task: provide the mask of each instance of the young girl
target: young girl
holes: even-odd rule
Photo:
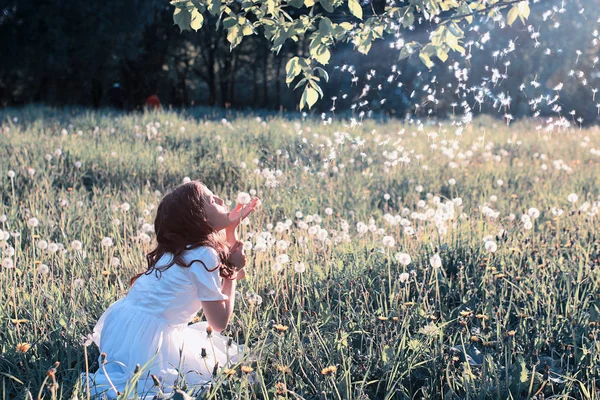
[[[210,383],[213,373],[237,360],[237,345],[220,334],[226,327],[234,309],[236,281],[245,277],[245,260],[241,242],[237,241],[235,230],[239,223],[255,209],[259,199],[254,199],[244,207],[239,203],[231,213],[221,200],[199,182],[194,181],[181,185],[165,196],[159,204],[155,220],[156,248],[147,255],[148,269],[132,279],[132,287],[127,296],[112,304],[100,318],[93,332],[93,338],[101,352],[99,370],[88,379],[84,379],[84,389],[94,395],[103,394],[111,399],[125,393],[151,398],[159,392],[169,393],[175,385],[184,381],[188,388],[202,386]],[[201,308],[208,322],[187,325]],[[137,368],[141,368],[141,377],[137,383],[137,391],[130,382]],[[218,232],[225,230],[226,241],[218,236]]]

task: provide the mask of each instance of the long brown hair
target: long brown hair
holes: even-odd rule
[[[146,255],[148,266],[146,271],[138,274],[131,279],[131,285],[143,274],[148,275],[153,272],[159,277],[166,270],[176,264],[183,267],[188,267],[195,262],[199,262],[211,272],[215,270],[208,269],[202,260],[192,260],[189,264],[185,263],[183,256],[184,251],[203,246],[209,246],[217,251],[220,263],[216,268],[220,268],[220,275],[227,278],[231,277],[234,271],[225,264],[229,254],[229,249],[225,241],[219,237],[212,227],[207,223],[204,210],[205,204],[203,193],[204,185],[196,180],[180,185],[163,197],[158,207],[154,223],[157,243],[156,248]],[[155,265],[167,253],[173,254],[173,258],[167,265],[158,267]]]

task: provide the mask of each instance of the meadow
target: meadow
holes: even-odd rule
[[[417,120],[335,120],[330,122],[293,115],[162,111],[131,114],[102,110],[29,108],[0,110],[0,399],[86,398],[86,390],[78,381],[81,372],[97,370],[99,352],[88,336],[102,311],[128,291],[130,277],[145,269],[145,255],[153,245],[153,217],[161,195],[183,181],[197,178],[232,204],[250,195],[262,198],[262,207],[240,228],[248,257],[248,277],[238,285],[239,298],[227,334],[252,350],[242,364],[219,372],[208,399],[522,399],[529,398],[583,399],[600,398],[600,127],[565,126],[565,121],[514,121],[510,124],[484,116],[470,122]]]

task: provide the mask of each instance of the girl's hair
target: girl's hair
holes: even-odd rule
[[[199,262],[212,273],[201,260],[192,260],[189,264],[185,263],[183,256],[184,251],[203,246],[209,246],[217,251],[221,263],[215,268],[220,268],[220,275],[229,279],[235,271],[225,264],[229,254],[229,250],[227,245],[207,222],[204,211],[205,203],[203,192],[204,185],[197,181],[191,181],[175,188],[162,199],[158,207],[154,223],[157,243],[156,248],[146,255],[148,266],[146,271],[138,274],[131,279],[132,286],[138,277],[144,274],[148,275],[153,272],[160,278],[161,273],[175,264],[185,267],[190,267],[192,263]],[[166,266],[156,267],[157,262],[167,253],[173,254],[173,258]]]

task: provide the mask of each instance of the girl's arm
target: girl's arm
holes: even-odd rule
[[[215,301],[202,301],[203,312],[206,318],[208,323],[215,331],[220,332],[224,330],[227,326],[233,312],[235,304],[235,298],[236,280],[223,279],[222,287],[221,289],[222,293],[229,297],[227,300]]]

